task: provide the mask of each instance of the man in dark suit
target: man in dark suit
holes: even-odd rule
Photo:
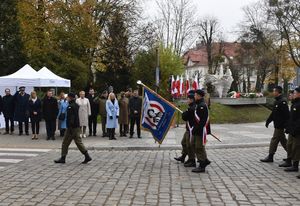
[[[139,97],[138,90],[135,90],[132,97],[131,97],[129,101],[130,119],[130,138],[134,137],[133,136],[134,130],[134,126],[136,123],[137,127],[137,132],[138,138],[141,138],[141,134],[140,123],[141,117],[142,99]]]
[[[19,89],[19,91],[15,93],[14,98],[15,105],[14,120],[17,121],[18,121],[19,127],[19,135],[22,135],[23,133],[23,122],[25,125],[25,131],[26,135],[29,135],[29,114],[28,110],[29,106],[29,101],[30,95],[26,93],[25,92],[25,87],[23,86],[22,85]]]
[[[11,89],[5,89],[5,97],[4,95],[2,99],[3,101],[3,107],[2,111],[5,119],[5,133],[3,134],[9,134],[9,130],[12,135],[14,131],[14,118],[13,120],[14,114],[15,105],[14,102],[14,97],[11,95],[10,90]]]
[[[56,124],[56,120],[58,113],[58,104],[57,100],[53,97],[53,92],[50,90],[49,90],[43,101],[43,105],[42,110],[43,112],[43,116],[45,120],[46,126],[47,136],[47,140],[51,140],[49,139],[55,140],[55,136]]]

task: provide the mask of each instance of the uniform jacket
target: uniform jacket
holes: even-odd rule
[[[79,106],[79,116],[80,126],[88,126],[88,119],[91,114],[91,109],[89,100],[86,98],[78,98],[76,101],[76,102]]]
[[[119,104],[119,108],[120,110],[119,115],[120,113],[119,118],[119,123],[121,124],[125,124],[126,126],[129,122],[129,105],[128,107],[129,103],[128,100],[125,96],[124,98],[120,99]]]
[[[286,132],[290,134],[295,137],[296,136],[300,136],[300,98],[298,98],[294,100],[293,103],[291,107],[290,116],[287,128],[286,127]]]
[[[193,132],[192,130],[193,135],[202,137],[203,135],[204,128],[206,125],[209,117],[208,114],[208,108],[206,104],[204,99],[202,98],[201,100],[197,101],[196,102],[194,123],[194,127]]]
[[[119,107],[117,99],[116,100],[115,98],[114,103],[110,100],[107,100],[106,103],[107,118],[106,127],[109,128],[117,128],[118,125],[117,118],[119,115]]]
[[[3,104],[3,108],[2,110],[4,117],[9,118],[13,118],[14,116],[15,105],[14,98],[12,95],[6,95],[4,96],[3,96],[2,100]]]
[[[64,120],[60,120],[59,123],[60,124],[59,127],[61,129],[66,129],[67,127],[67,109],[69,105],[68,101],[64,100],[60,100],[59,103],[60,107],[59,105],[59,112],[57,118],[61,115],[60,114],[64,113],[65,114],[65,118]]]
[[[93,96],[89,94],[87,97],[90,103],[91,111],[91,116],[97,116],[99,113],[99,98],[95,95]]]
[[[42,106],[41,100],[37,98],[38,99],[34,102],[33,100],[29,100],[29,115],[31,120],[39,121],[41,120]],[[37,112],[36,116],[35,114],[34,116],[34,112]]]
[[[49,98],[46,96],[43,100],[42,113],[43,111],[43,118],[47,121],[56,120],[58,113],[58,105],[57,100],[53,97]]]
[[[103,97],[101,97],[99,101],[99,112],[100,116],[105,117],[107,116],[106,107],[106,103],[107,99]]]
[[[67,109],[67,119],[66,124],[68,129],[77,128],[81,127],[80,126],[79,121],[79,107],[77,103],[76,104],[75,100],[73,100],[69,102]]]
[[[14,119],[16,121],[22,121],[20,122],[28,121],[29,115],[28,111],[29,101],[30,95],[25,93],[24,95],[19,94],[19,92],[15,92],[17,93],[14,95],[15,106]]]
[[[182,114],[182,118],[185,122],[186,120],[186,130],[190,132],[190,128],[193,128],[194,126],[195,121],[194,118],[196,105],[193,101],[193,103],[189,104],[189,106],[187,110],[188,111],[183,112]]]
[[[288,122],[289,118],[289,109],[287,101],[281,96],[279,96],[275,98],[275,101],[273,107],[272,112],[266,122],[268,124],[272,122],[272,120],[274,124],[274,128],[279,129],[284,129],[286,126]]]
[[[142,101],[143,100],[139,97],[134,97],[134,96],[130,98],[129,103],[130,117],[134,117],[139,116],[141,115]],[[133,112],[135,111],[139,112],[136,114]]]

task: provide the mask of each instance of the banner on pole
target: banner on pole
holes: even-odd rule
[[[143,100],[142,115],[141,124],[142,128],[152,133],[154,139],[161,145],[172,123],[175,116],[175,113],[176,109],[170,103],[163,99],[161,97],[151,90],[145,87],[143,87]]]

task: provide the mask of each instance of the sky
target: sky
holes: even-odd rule
[[[223,31],[224,31],[225,39],[229,41],[235,41],[237,37],[236,31],[238,31],[237,25],[242,21],[244,15],[242,8],[252,3],[258,2],[255,0],[191,0],[197,9],[197,14],[199,17],[206,16],[215,16],[219,21]],[[157,10],[157,8],[155,0],[144,0],[143,4],[144,16],[148,18],[154,17],[152,16]]]

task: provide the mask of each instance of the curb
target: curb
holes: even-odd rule
[[[87,149],[93,151],[157,151],[176,150],[180,150],[183,148],[180,146],[175,146],[165,146],[157,147],[159,146],[154,147],[150,146],[130,146],[118,147],[102,146],[104,147],[98,146],[88,146]],[[209,145],[205,148],[210,149],[231,149],[240,148],[238,149],[245,148],[265,147],[269,147],[269,142],[262,142],[264,143],[258,143],[240,144],[236,144],[216,145]],[[77,150],[77,147],[71,147],[68,149],[73,150]]]

